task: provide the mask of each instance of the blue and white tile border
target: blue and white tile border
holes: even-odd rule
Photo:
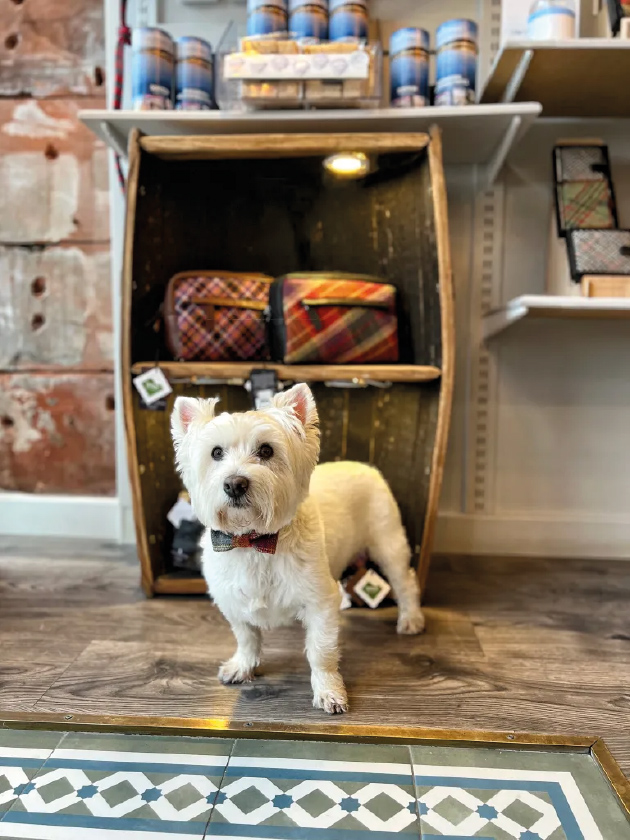
[[[552,802],[554,814],[541,812],[541,824],[533,827],[540,836],[548,836],[558,827],[562,827],[568,840],[603,840],[602,835],[571,773],[567,772],[487,768],[455,767],[414,764],[413,769],[417,788],[431,787],[431,791],[418,800],[430,809],[428,814],[421,814],[424,823],[440,832],[434,837],[446,837],[445,831],[457,830],[460,837],[474,837],[483,826],[493,822],[508,833],[513,833],[517,824],[508,825],[508,818],[501,819],[500,806],[507,803],[505,793],[512,791],[532,794],[538,792],[546,793]],[[449,794],[457,799],[463,793],[474,789],[497,790],[498,801],[491,803],[499,811],[498,816],[490,819],[474,814],[456,827],[430,810]],[[527,801],[528,797],[519,797],[523,801]],[[556,824],[551,825],[555,814]]]
[[[145,840],[188,840],[221,836],[235,840],[367,840],[390,840],[395,833],[403,840],[418,840],[418,815],[422,823],[422,840],[481,840],[495,828],[513,838],[547,838],[561,828],[568,840],[611,840],[627,833],[609,828],[581,772],[564,772],[552,761],[546,770],[510,768],[511,759],[491,758],[493,751],[486,749],[482,768],[460,756],[453,767],[430,749],[458,746],[456,739],[440,741],[432,737],[424,750],[417,739],[408,759],[395,760],[393,751],[383,753],[393,761],[364,761],[341,757],[329,760],[336,750],[320,749],[318,758],[288,758],[277,745],[287,744],[287,754],[301,754],[297,744],[292,748],[289,740],[275,740],[275,755],[246,754],[264,738],[264,726],[255,738],[243,740],[222,725],[223,737],[209,751],[196,745],[188,752],[183,744],[198,734],[192,728],[179,745],[171,735],[167,750],[158,745],[126,751],[117,749],[63,748],[70,743],[60,731],[56,749],[0,746],[0,773],[7,789],[0,793],[0,837],[28,840],[120,840],[129,837]],[[531,746],[558,757],[563,754],[552,747],[563,746],[568,754],[593,758],[592,781],[603,769],[611,795],[627,803],[629,787],[602,741],[574,739],[551,744],[541,739],[504,746]],[[504,813],[517,800],[540,812],[540,818],[525,829]],[[258,808],[241,810],[230,801],[250,786],[268,799]],[[439,806],[449,795],[471,811],[455,826],[441,815],[452,812]],[[315,816],[300,805],[300,800],[316,790],[326,795],[332,803]],[[358,731],[330,741],[330,747],[346,746],[363,753]],[[100,792],[116,786],[117,780],[129,783],[122,801],[100,799]],[[390,815],[379,809],[380,817],[367,806],[383,792],[390,797]],[[74,792],[58,787],[42,798],[38,789],[61,780],[74,786]],[[80,790],[95,786],[85,774],[91,770],[103,774],[95,782],[101,791]],[[187,784],[187,794],[173,798],[174,806],[165,797]],[[387,738],[370,742],[374,748],[388,747]],[[499,746],[494,738],[477,744]],[[414,740],[413,730],[403,730],[404,736]],[[540,766],[533,758],[521,766]],[[66,809],[80,803],[74,814]],[[284,824],[273,825],[279,814]],[[129,816],[141,808],[140,818]],[[356,822],[345,820],[350,812]],[[398,742],[398,750],[410,751]]]
[[[10,806],[19,796],[24,787],[30,780],[25,770],[32,770],[35,774],[54,750],[16,747],[0,747],[0,775],[12,786],[0,794],[0,806]]]
[[[367,762],[336,760],[233,756],[226,770],[220,796],[213,811],[222,817],[227,823],[211,821],[209,836],[228,836],[233,839],[241,833],[247,837],[273,838],[277,840],[299,834],[299,838],[320,838],[324,840],[335,840],[340,836],[352,840],[366,832],[345,829],[337,830],[334,826],[350,814],[373,837],[377,835],[383,838],[394,833],[419,838],[419,829],[411,763]],[[253,811],[244,814],[230,798],[252,787],[268,800]],[[300,800],[317,790],[331,801],[331,807],[315,817],[300,806]],[[400,807],[398,811],[384,820],[366,806],[383,793]],[[265,826],[260,825],[280,812],[294,824],[294,828]],[[350,795],[340,786],[345,783],[363,785]],[[273,779],[296,782],[290,786],[280,789]]]
[[[9,760],[23,768],[28,760],[39,770],[32,782],[25,778],[19,798],[20,810],[12,809],[0,817],[0,837],[23,838],[44,838],[48,840],[119,840],[131,835],[148,840],[189,840],[193,837],[202,838],[220,785],[215,785],[207,776],[222,778],[229,759],[229,749],[223,754],[167,754],[105,750],[58,749],[41,751],[23,750],[29,757],[4,757],[2,753],[11,751],[0,749],[0,769]],[[174,808],[164,797],[187,784],[199,793],[199,800],[180,810]],[[136,791],[134,796],[116,805],[109,805],[101,794],[124,782]],[[74,789],[63,796],[48,801],[41,796],[39,790],[62,779]],[[155,813],[155,818],[132,819],[126,815],[148,805]],[[60,813],[64,809],[82,803],[91,815]],[[109,774],[94,785],[85,773],[95,771]],[[169,778],[157,786],[147,778],[148,774],[163,774]],[[85,797],[79,792],[93,787]],[[194,819],[203,814],[203,820]]]
[[[333,779],[337,776],[346,781],[368,781],[378,777],[385,777],[393,784],[413,784],[410,763],[345,761],[344,760],[300,759],[261,757],[233,756],[230,760],[226,773],[226,777],[241,775],[303,779]],[[339,769],[351,767],[352,771]]]

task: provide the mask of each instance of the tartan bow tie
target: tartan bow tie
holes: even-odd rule
[[[278,533],[260,535],[255,532],[251,532],[243,535],[235,535],[219,531],[211,530],[211,539],[213,550],[217,552],[222,552],[229,551],[235,548],[252,548],[259,552],[269,554],[275,554],[277,546],[278,537]]]

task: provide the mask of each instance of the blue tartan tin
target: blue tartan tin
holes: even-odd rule
[[[401,29],[393,33],[390,43],[390,50],[391,102],[394,107],[420,107],[428,104],[429,88],[429,64],[428,53],[430,46],[430,36],[426,30],[411,27]]]
[[[247,36],[262,36],[278,32],[286,32],[288,25],[288,13],[286,0],[248,0],[247,7],[248,14],[247,23]]]
[[[203,39],[190,36],[186,36],[176,39],[175,90],[175,110],[207,110],[214,108],[213,89],[213,54],[211,45]]]
[[[293,37],[314,39],[318,41],[324,41],[328,39],[328,0],[289,0],[289,31]]]
[[[357,41],[368,40],[368,19],[367,0],[329,0],[329,41]]]
[[[132,106],[134,110],[157,110],[172,109],[174,65],[174,44],[169,34],[159,28],[139,28],[132,31]]]
[[[476,96],[477,48],[478,27],[473,21],[461,19],[444,22],[436,31],[436,46],[437,50],[435,96],[435,104],[444,106],[473,104]]]

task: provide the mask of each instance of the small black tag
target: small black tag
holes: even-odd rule
[[[139,406],[142,410],[153,411],[166,411],[168,402],[166,398],[162,398],[148,405],[140,398],[139,401]]]
[[[260,410],[269,407],[275,394],[279,391],[277,373],[273,370],[259,369],[251,371],[250,378],[251,393],[253,405],[256,410]]]

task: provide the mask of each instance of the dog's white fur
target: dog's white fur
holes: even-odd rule
[[[203,542],[203,572],[213,599],[231,625],[237,641],[237,653],[220,667],[219,676],[224,684],[250,682],[261,660],[261,630],[300,621],[306,628],[306,653],[311,669],[315,706],[333,714],[348,710],[347,694],[339,670],[338,636],[340,596],[336,581],[355,555],[366,550],[387,575],[399,605],[398,632],[412,634],[425,629],[416,576],[410,568],[410,552],[397,505],[383,477],[376,469],[354,462],[317,465],[319,454],[318,416],[311,390],[305,385],[298,385],[276,396],[267,410],[214,416],[217,401],[178,397],[171,419],[177,464],[198,517],[207,528],[239,535],[255,531],[260,534],[279,533],[277,552],[270,556],[245,547],[215,553],[208,531]],[[223,490],[226,477],[237,475],[247,478],[249,487],[243,503],[236,507]],[[273,447],[273,456],[265,461],[258,452],[263,444]],[[220,446],[222,458],[215,461],[212,454]]]

